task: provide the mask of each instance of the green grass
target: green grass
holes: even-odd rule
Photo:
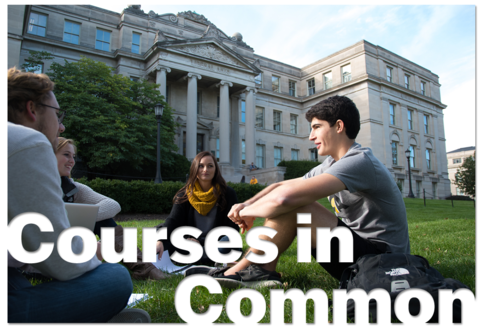
[[[470,287],[475,294],[475,210],[471,201],[454,201],[454,208],[450,201],[440,200],[428,200],[425,208],[421,199],[405,199],[410,235],[411,253],[424,256],[430,264],[440,271],[444,277],[457,279]],[[312,258],[312,263],[296,263],[296,240],[292,245],[280,258],[277,269],[282,275],[284,283],[283,289],[298,288],[305,292],[313,288],[319,288],[325,291],[331,299],[332,290],[338,288],[338,281],[325,272]],[[177,275],[158,282],[150,281],[137,281],[133,280],[135,293],[146,293],[154,297],[135,306],[149,312],[153,322],[166,323],[183,323],[176,311],[174,301],[175,289],[184,276]],[[200,313],[207,310],[210,304],[223,304],[224,308],[221,315],[216,322],[221,323],[231,323],[225,311],[225,301],[233,290],[223,289],[223,294],[209,294],[204,287],[196,287],[191,294],[191,306],[195,312]],[[157,221],[136,221],[122,222],[123,227],[138,227],[138,246],[141,247],[141,228],[153,227],[161,222]],[[270,289],[263,288],[258,290],[265,298],[267,306],[267,311],[261,322],[269,323]],[[290,323],[292,319],[291,303],[289,299],[285,304],[285,322]],[[244,315],[249,315],[251,308],[250,300],[246,299],[241,303],[241,310]],[[307,305],[307,322],[313,322],[313,304],[310,300]],[[324,199],[319,201],[324,206],[331,210],[328,200]],[[255,220],[255,226],[263,225],[263,219]]]

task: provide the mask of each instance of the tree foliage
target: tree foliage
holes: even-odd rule
[[[174,134],[175,124],[172,114],[172,110],[157,89],[159,85],[142,80],[134,81],[122,75],[113,74],[113,69],[102,62],[82,57],[79,62],[73,63],[67,61],[62,65],[58,63],[53,63],[48,74],[55,83],[55,94],[61,108],[67,111],[64,123],[66,131],[61,135],[73,139],[77,142],[78,153],[82,160],[89,168],[97,171],[101,169],[112,174],[124,172],[125,166],[140,172],[143,167],[156,161],[157,129],[157,123],[154,111],[154,105],[159,102],[163,103],[164,109],[161,124],[161,148],[162,164],[168,165],[173,163],[172,152],[178,149],[174,142]]]
[[[40,70],[42,63],[43,65],[43,60],[48,59],[46,60],[54,59],[54,56],[50,53],[46,51],[29,51],[29,57],[25,58],[25,63],[23,63],[20,68],[28,72],[29,71],[35,71]]]
[[[465,159],[461,167],[457,171],[455,178],[455,183],[461,191],[465,192],[468,195],[475,197],[475,154]]]

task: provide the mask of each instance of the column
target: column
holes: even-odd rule
[[[442,153],[440,148],[439,137],[438,116],[432,113],[432,120],[433,132],[434,138],[432,142],[432,153],[431,157],[432,169],[433,170],[437,172],[436,174],[441,178],[443,173],[446,172],[448,173],[448,169],[444,169],[443,166],[444,167],[441,160]],[[434,155],[432,154],[435,154],[435,163],[433,160]]]
[[[188,73],[188,75],[184,78],[188,79],[187,96],[187,107],[186,130],[186,157],[191,161],[194,159],[197,153],[196,151],[197,147],[197,80],[201,80],[201,75],[192,73]]]
[[[248,165],[255,161],[256,150],[255,141],[255,97],[256,89],[252,87],[247,87],[245,91],[245,146],[246,150],[245,151],[246,164]]]
[[[158,65],[157,64],[156,71],[156,83],[161,85],[160,86],[159,88],[160,94],[164,96],[164,97],[165,102],[167,97],[166,92],[167,81],[166,78],[166,74],[171,72],[170,68]]]
[[[220,88],[220,116],[219,120],[220,128],[219,126],[220,149],[220,164],[230,164],[230,121],[229,92],[229,87],[233,87],[233,83],[222,80],[219,84],[215,85]]]
[[[241,167],[241,154],[240,145],[241,147],[239,128],[239,108],[238,106],[239,102],[237,97],[236,102],[237,106],[232,106],[231,109],[231,154],[230,152],[231,160],[231,165],[235,168]]]

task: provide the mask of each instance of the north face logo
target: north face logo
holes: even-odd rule
[[[409,271],[403,268],[395,268],[397,269],[393,269],[389,272],[384,273],[387,275],[393,276],[397,276],[409,274]]]

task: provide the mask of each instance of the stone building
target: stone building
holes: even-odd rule
[[[239,32],[229,36],[202,15],[192,12],[158,14],[152,11],[145,13],[140,6],[130,6],[119,13],[88,5],[9,5],[8,10],[8,66],[21,65],[31,50],[44,50],[53,54],[58,62],[77,60],[83,55],[106,63],[115,68],[115,72],[136,79],[145,79],[160,84],[160,91],[175,110],[175,119],[180,124],[175,138],[180,153],[191,159],[200,151],[207,150],[214,152],[227,179],[238,182],[242,175],[251,176],[246,166],[253,162],[261,169],[254,173],[261,183],[271,183],[283,179],[284,168],[276,166],[281,159],[318,159],[314,145],[308,138],[310,129],[304,115],[313,104],[334,95],[346,95],[355,102],[361,114],[361,128],[357,141],[364,146],[370,147],[403,187],[404,194],[408,194],[408,171],[404,152],[408,148],[412,150],[411,169],[413,190],[415,195],[423,188],[440,198],[450,194],[446,156],[443,111],[447,106],[441,103],[439,77],[430,71],[381,47],[362,40],[327,57],[301,68],[258,55]],[[44,62],[42,69],[45,73],[51,64],[50,60]]]
[[[450,193],[453,195],[465,195],[465,193],[458,188],[455,184],[455,175],[457,172],[458,168],[460,168],[467,157],[474,156],[475,152],[475,147],[471,146],[472,147],[467,147],[456,149],[447,153],[448,167],[448,176],[451,183],[450,188]]]

